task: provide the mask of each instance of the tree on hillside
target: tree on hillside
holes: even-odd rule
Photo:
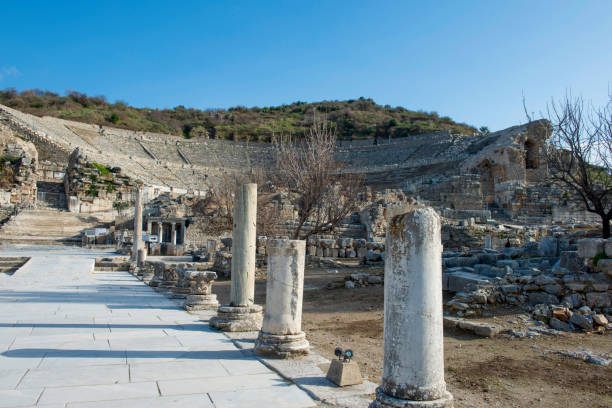
[[[582,98],[569,94],[561,101],[552,101],[547,111],[548,125],[541,121],[539,126],[549,126],[547,130],[550,134],[545,151],[550,176],[555,183],[566,191],[577,194],[582,200],[587,211],[599,215],[602,221],[602,238],[610,238],[610,221],[612,217],[612,94],[609,102],[604,107],[598,108],[586,105]]]
[[[361,181],[359,177],[342,172],[343,165],[335,159],[334,152],[337,139],[335,127],[331,126],[326,120],[320,120],[314,115],[314,121],[304,139],[296,143],[288,136],[274,137],[279,184],[288,189],[298,214],[298,219],[293,235],[293,239],[305,239],[311,235],[332,231],[345,218],[357,209],[357,200],[361,187]],[[304,231],[305,222],[311,223],[309,231]]]

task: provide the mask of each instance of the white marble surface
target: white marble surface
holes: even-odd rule
[[[194,407],[308,407],[316,405],[305,392],[288,383],[257,360],[241,351],[223,334],[215,331],[126,272],[93,272],[94,259],[111,253],[67,247],[16,247],[0,249],[0,256],[32,256],[31,260],[12,276],[0,275],[0,407],[87,407],[96,408],[145,407],[149,408],[187,406]]]

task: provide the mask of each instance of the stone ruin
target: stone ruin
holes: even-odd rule
[[[445,252],[442,259],[444,268],[443,281],[444,289],[455,292],[454,298],[446,303],[453,314],[459,317],[484,316],[490,315],[489,308],[495,304],[505,304],[521,307],[530,312],[535,320],[561,331],[578,331],[611,330],[612,326],[609,322],[612,317],[612,262],[607,256],[612,254],[612,240],[593,238],[571,239],[559,231],[556,236],[544,238],[539,242],[528,242],[520,248],[504,248],[501,252],[488,248],[466,252]]]
[[[346,164],[345,172],[362,175],[371,192],[364,197],[355,221],[346,220],[344,235],[382,242],[380,209],[397,201],[415,199],[433,207],[448,220],[463,220],[471,217],[500,220],[520,224],[542,224],[598,221],[593,215],[585,212],[576,197],[569,196],[546,182],[547,167],[541,155],[547,137],[546,124],[541,121],[480,135],[457,135],[447,131],[396,139],[374,145],[371,140],[344,141],[337,143],[336,158]],[[146,202],[164,193],[204,198],[211,187],[228,175],[251,172],[254,168],[273,169],[273,146],[265,143],[246,143],[209,139],[186,139],[175,136],[104,127],[48,117],[40,118],[0,105],[0,122],[3,128],[35,144],[41,163],[46,163],[37,172],[65,176],[67,206],[73,211],[92,212],[111,209],[114,201],[134,202],[131,191],[136,180],[143,183]],[[278,197],[282,223],[291,222],[293,211]],[[94,162],[112,171],[91,181],[91,166]]]

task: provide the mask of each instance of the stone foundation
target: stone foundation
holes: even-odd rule
[[[228,305],[220,306],[217,311],[217,316],[212,318],[209,323],[212,328],[224,331],[236,332],[251,331],[258,331],[261,327],[263,319],[262,307],[254,304],[249,306],[230,306]]]
[[[300,356],[308,355],[310,347],[304,332],[292,335],[279,335],[260,332],[255,344],[254,352],[256,355],[283,358],[299,357]]]

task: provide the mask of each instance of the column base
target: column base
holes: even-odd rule
[[[172,299],[186,299],[192,291],[188,288],[178,287],[174,287],[170,289],[170,293],[168,293],[168,296]]]
[[[392,397],[386,394],[378,387],[376,390],[376,399],[369,406],[369,408],[453,408],[453,397],[447,390],[442,397],[438,399],[429,401],[418,401],[401,399]]]
[[[306,339],[304,332],[293,335],[278,335],[267,333],[260,331],[255,344],[254,352],[256,355],[283,358],[290,358],[302,356],[309,354],[309,343]]]
[[[262,307],[256,304],[248,306],[235,306],[223,305],[218,308],[216,317],[211,318],[209,323],[211,327],[222,331],[237,332],[256,331],[260,330],[263,319]]]
[[[187,295],[184,307],[187,311],[217,310],[219,308],[219,304],[216,294],[205,295],[195,294]]]
[[[143,274],[138,276],[138,278],[147,284],[150,284],[154,276],[152,273],[143,273]]]

